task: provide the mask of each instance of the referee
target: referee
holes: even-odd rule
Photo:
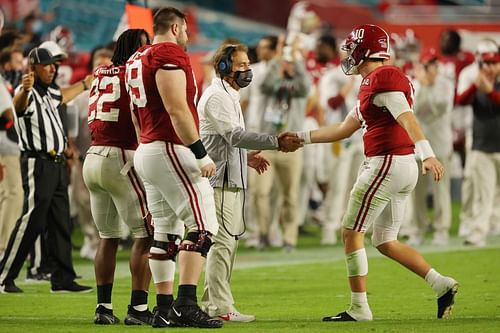
[[[87,88],[87,83],[83,81],[71,86],[64,93],[49,86],[53,79],[56,71],[54,63],[55,59],[47,49],[35,48],[29,54],[28,58],[30,69],[29,73],[23,76],[22,85],[17,88],[13,101],[16,113],[16,125],[21,151],[21,170],[24,192],[24,202],[23,211],[10,237],[4,257],[0,263],[0,290],[4,292],[18,293],[23,291],[13,283],[18,275],[29,252],[38,236],[47,231],[49,261],[53,263],[51,275],[51,292],[91,292],[91,287],[81,286],[74,281],[76,275],[72,264],[69,214],[68,185],[69,175],[64,163],[66,158],[64,153],[68,143],[57,107],[62,102],[66,102]]]

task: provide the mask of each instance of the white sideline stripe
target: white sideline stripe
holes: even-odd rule
[[[34,169],[36,158],[28,158],[28,209],[26,213],[22,216],[22,221],[20,225],[12,248],[1,275],[0,276],[0,282],[4,281],[8,272],[9,271],[18,251],[28,223],[34,208],[35,185],[34,176]]]

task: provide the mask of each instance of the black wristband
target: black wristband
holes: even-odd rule
[[[88,90],[89,88],[85,81],[86,80],[83,80],[81,81],[84,89],[84,91]]]
[[[196,159],[201,159],[207,155],[206,149],[201,141],[202,140],[197,140],[197,141],[187,147],[193,152],[194,156],[195,154]]]

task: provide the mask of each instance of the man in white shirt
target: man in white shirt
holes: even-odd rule
[[[247,47],[243,45],[223,45],[214,55],[214,66],[217,76],[203,94],[198,105],[201,139],[210,157],[216,164],[216,174],[209,179],[215,193],[215,200],[219,230],[214,239],[214,243],[207,257],[204,294],[202,299],[204,310],[211,316],[217,316],[226,321],[249,322],[255,320],[255,316],[242,314],[236,310],[230,287],[230,281],[239,238],[245,231],[245,225],[242,216],[245,189],[247,185],[246,165],[260,173],[264,172],[269,164],[267,160],[259,155],[259,151],[247,152],[246,149],[255,149],[280,150],[286,152],[295,150],[302,146],[296,134],[285,133],[278,136],[274,135],[260,134],[246,130],[240,104],[239,89],[249,85],[252,80],[252,75],[247,54]]]
[[[438,73],[438,62],[437,51],[433,48],[423,49],[420,59],[420,64],[415,67],[415,90],[414,113],[421,125],[424,133],[434,149],[436,156],[442,163],[445,169],[449,169],[453,151],[452,116],[452,112],[454,97],[454,85],[447,79]],[[419,176],[418,181],[412,196],[414,208],[410,223],[414,229],[410,236],[410,243],[417,245],[421,244],[428,224],[427,209],[428,182],[432,183],[432,188],[434,207],[433,229],[434,233],[432,241],[434,245],[447,245],[449,236],[449,229],[451,225],[451,208],[450,173],[445,173],[440,182],[431,182],[430,176]]]

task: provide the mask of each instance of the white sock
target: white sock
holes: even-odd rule
[[[365,292],[351,292],[351,304],[367,304],[367,293]]]
[[[446,293],[451,287],[457,283],[453,278],[443,276],[435,270],[431,268],[425,277],[425,280],[431,287],[437,295],[437,297],[440,297]]]
[[[138,311],[146,311],[148,308],[148,304],[139,304],[141,305],[137,305],[133,306],[134,309]]]
[[[372,313],[367,301],[367,296],[366,292],[351,292],[351,305],[346,312],[357,321],[368,321],[373,320]]]
[[[102,306],[109,310],[113,310],[113,308],[112,303],[98,303],[96,307],[96,308],[100,306]]]

